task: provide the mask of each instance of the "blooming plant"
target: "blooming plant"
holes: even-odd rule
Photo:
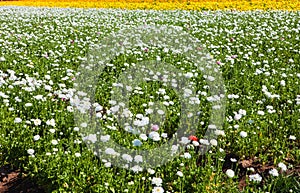
[[[295,172],[300,163],[299,140],[300,104],[299,81],[300,76],[299,69],[300,56],[299,51],[299,12],[277,11],[188,11],[178,10],[166,11],[144,10],[57,8],[0,7],[0,162],[20,168],[25,175],[37,180],[37,185],[51,192],[229,192],[239,192],[239,188],[249,192],[275,192],[280,190],[297,192],[300,187]],[[225,7],[224,3],[213,1],[203,4],[212,8]],[[164,5],[167,10],[170,4],[161,4],[157,1],[150,1],[155,9]],[[272,5],[276,8],[281,2],[266,1],[266,5]],[[184,2],[187,7],[196,5],[198,1]],[[60,5],[76,5],[76,2],[64,1]],[[114,3],[123,8],[125,4],[109,1],[106,7]],[[11,4],[27,5],[28,1],[18,1]],[[247,186],[239,186],[241,178],[246,181]],[[284,5],[293,9],[299,5]],[[30,4],[42,5],[41,0]],[[137,6],[136,1],[132,1],[132,7]],[[102,4],[94,2],[95,6]]]
[[[231,9],[242,10],[254,10],[258,9],[263,10],[276,10],[280,9],[289,10],[299,10],[299,6],[300,6],[298,1],[276,0],[277,1],[269,0],[258,0],[254,1],[240,0],[117,0],[91,0],[87,1],[79,0],[64,0],[60,1],[56,0],[39,0],[35,1],[29,0],[13,0],[8,2],[6,1],[0,1],[0,5],[7,5],[30,6],[39,6],[62,7],[72,7],[95,8],[109,8],[132,9],[143,9],[166,10],[172,10],[176,9],[187,10],[222,10],[226,9],[233,10]]]

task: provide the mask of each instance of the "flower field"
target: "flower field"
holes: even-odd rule
[[[18,171],[19,178],[35,182],[40,192],[175,192],[179,193],[202,192],[300,192],[300,186],[300,38],[300,11],[259,10],[245,11],[233,10],[195,11],[199,9],[216,9],[223,8],[244,10],[260,8],[265,9],[255,1],[243,1],[242,5],[229,1],[177,1],[180,8],[192,10],[140,10],[61,8],[1,6],[0,14],[0,165]],[[167,1],[145,1],[141,3],[131,0],[129,4],[123,4],[116,1],[89,2],[84,7],[174,9]],[[0,5],[29,5],[42,6],[83,7],[80,1],[13,1],[0,3]],[[299,9],[299,4],[285,1],[264,1],[266,7],[294,10]],[[6,175],[0,172],[0,191],[17,192],[4,182]]]
[[[97,8],[109,8],[132,9],[143,9],[166,10],[173,10],[177,9],[188,10],[221,10],[226,9],[249,10],[254,10],[258,9],[263,10],[299,10],[300,6],[299,0],[292,1],[290,0],[124,0],[120,1],[114,0],[91,0],[87,1],[81,0],[61,0],[63,1],[55,0],[39,0],[35,1],[29,0],[21,0],[13,1],[8,0],[6,1],[0,1],[0,5],[7,5],[30,6],[36,6],[59,7],[74,7]]]

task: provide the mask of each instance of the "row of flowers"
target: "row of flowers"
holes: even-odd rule
[[[67,0],[60,1],[56,0],[45,1],[45,0],[32,1],[24,0],[18,1],[0,1],[0,5],[34,6],[61,7],[72,7],[95,8],[110,8],[133,9],[143,9],[166,10],[172,10],[176,9],[187,10],[222,10],[226,9],[247,10],[258,10],[256,9],[265,10],[299,10],[300,6],[300,3],[296,1],[291,1],[279,0],[275,1],[269,0],[264,1],[262,0],[249,1],[241,0],[243,1],[229,0],[171,0],[125,0],[121,1],[109,0],[110,1],[102,0],[94,0],[86,2],[87,1],[79,0],[75,1]]]
[[[78,192],[169,192],[237,192],[240,176],[244,175],[236,165],[255,156],[263,167],[270,161],[270,166],[263,174],[254,164],[244,164],[247,185],[244,192],[297,192],[298,187],[285,183],[289,178],[284,176],[299,164],[299,124],[300,120],[299,69],[299,22],[300,12],[270,11],[229,12],[224,11],[210,12],[166,11],[132,11],[112,9],[61,9],[22,7],[2,7],[0,11],[0,145],[0,163],[23,164],[25,170],[38,179],[38,183],[44,185],[43,179],[49,179],[58,186],[50,185],[53,191]],[[135,26],[144,26],[145,34],[153,34],[149,27],[158,23],[169,25],[167,39],[163,38],[158,42],[159,49],[153,46],[139,44],[107,64],[107,70],[100,74],[97,92],[97,103],[89,102],[83,90],[73,86],[83,84],[80,74],[91,75],[79,67],[84,66],[89,45],[105,46],[105,38],[120,29],[130,28],[130,35],[134,41],[142,37]],[[195,70],[189,60],[178,56],[178,49],[169,50],[165,43],[166,39],[173,41],[175,34],[179,42],[189,42],[172,27],[182,28],[197,38],[215,59],[218,66],[204,65],[216,71],[222,70],[222,76],[226,82],[226,111],[223,130],[209,123],[208,119],[211,115],[208,104],[219,99],[208,91],[208,84],[203,79],[216,82],[218,76],[201,76],[201,71]],[[158,155],[160,163],[168,158],[180,148],[184,150],[171,161],[159,167],[151,167],[146,164],[147,171],[142,172],[140,166],[148,157],[141,153],[129,154],[110,144],[114,141],[130,150],[151,150],[164,144],[174,133],[179,115],[192,121],[192,114],[180,112],[179,99],[184,102],[199,105],[199,127],[195,133],[186,132],[184,137],[176,137],[181,140],[178,146],[173,144],[170,153],[161,148]],[[186,88],[182,89],[182,99],[167,86],[160,88],[158,84],[141,82],[137,87],[134,80],[137,75],[145,80],[160,80],[164,83],[169,83],[174,87],[180,83],[176,78],[188,78]],[[179,76],[164,65],[163,71],[157,67],[153,72],[142,66],[141,60],[154,59],[158,64],[164,61],[177,67],[174,72],[183,71]],[[89,119],[80,119],[73,116],[79,109],[93,115],[98,122],[104,128],[102,132],[88,130],[90,125]],[[133,93],[131,98],[132,104],[129,109],[122,101],[121,91]],[[214,130],[216,137],[207,139],[203,135],[206,129]],[[200,148],[212,146],[202,159],[198,154]],[[93,151],[86,145],[98,144],[100,151]],[[182,43],[180,47],[188,51],[192,45]],[[116,116],[129,118],[127,122],[117,121]],[[121,45],[137,44],[129,42],[117,41]],[[210,105],[213,110],[221,108],[217,105]],[[197,94],[193,95],[193,86],[197,87]],[[272,190],[280,183],[280,190]],[[114,36],[114,43],[120,36]],[[129,71],[121,71],[124,66]]]

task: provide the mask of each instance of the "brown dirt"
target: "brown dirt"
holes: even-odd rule
[[[37,186],[34,182],[34,181],[24,175],[21,175],[21,174],[20,170],[14,169],[9,166],[10,165],[5,165],[1,167],[0,168],[0,193],[44,193],[45,191]]]
[[[227,169],[231,169],[236,168],[238,169],[238,180],[239,184],[238,187],[241,192],[247,185],[246,178],[247,175],[254,173],[257,173],[264,177],[263,178],[262,183],[270,176],[269,171],[274,168],[276,168],[279,170],[277,166],[276,167],[272,161],[262,164],[262,162],[259,158],[255,157],[245,159],[241,160],[240,159],[239,157],[233,154],[227,154],[225,158],[224,164],[222,169],[225,173]],[[291,159],[286,159],[285,162],[293,164],[294,166],[292,169],[288,169],[285,173],[285,175],[295,175],[300,177],[300,166],[295,166],[293,160]],[[230,158],[234,158],[238,161],[236,162],[231,162]],[[248,171],[247,168],[252,168],[255,170],[252,172],[253,171]]]

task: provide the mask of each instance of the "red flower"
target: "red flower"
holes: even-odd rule
[[[198,138],[196,136],[192,135],[190,137],[189,135],[189,140],[194,141],[198,141]]]

